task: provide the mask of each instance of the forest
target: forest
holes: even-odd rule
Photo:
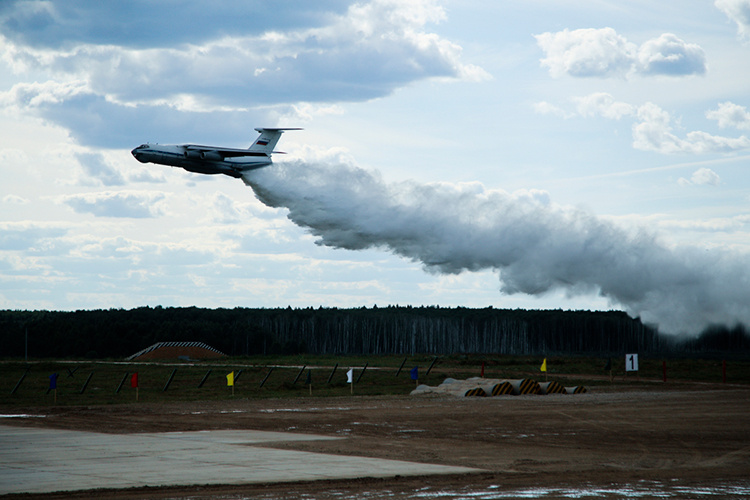
[[[66,311],[0,311],[0,358],[124,358],[160,341],[201,341],[231,356],[267,354],[433,354],[488,353],[504,355],[553,355],[557,354],[616,355],[627,352],[637,352],[646,354],[707,356],[713,353],[729,353],[734,356],[747,356],[750,352],[750,338],[744,326],[712,327],[695,337],[665,335],[620,311],[586,311],[450,308],[397,306],[341,309],[337,308],[220,309],[158,307],[123,309]]]

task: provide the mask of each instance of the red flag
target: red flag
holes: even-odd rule
[[[136,372],[132,374],[131,379],[131,387],[133,388],[137,388],[139,387],[138,382],[138,373]]]

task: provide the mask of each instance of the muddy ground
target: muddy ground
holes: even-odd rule
[[[248,429],[319,434],[346,438],[341,440],[282,443],[283,448],[314,452],[363,456],[480,468],[488,472],[469,475],[327,481],[285,484],[123,490],[104,492],[109,498],[246,498],[255,497],[278,498],[331,498],[386,489],[396,495],[426,487],[430,489],[495,488],[514,490],[519,488],[622,484],[655,481],[671,484],[707,486],[725,483],[750,484],[750,386],[684,384],[616,385],[592,388],[588,394],[478,398],[419,396],[314,398],[75,407],[13,408],[14,412],[49,415],[45,418],[5,419],[4,424],[117,433],[227,429]],[[99,498],[102,491],[67,494],[59,498]],[[58,498],[54,494],[24,498]]]

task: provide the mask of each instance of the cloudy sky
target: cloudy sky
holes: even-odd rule
[[[586,1],[535,0],[483,1],[396,0],[291,2],[51,1],[2,1],[0,12],[0,308],[66,310],[147,306],[268,307],[423,305],[513,308],[621,309],[672,332],[694,331],[710,323],[750,322],[750,175],[750,0]],[[281,137],[274,166],[240,180],[134,161],[129,150],[144,142],[212,144],[246,148],[259,126],[304,127]]]

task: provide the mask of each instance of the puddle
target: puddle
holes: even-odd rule
[[[684,499],[747,499],[750,495],[750,483],[731,483],[697,486],[682,486],[654,481],[643,481],[635,484],[614,484],[607,486],[584,485],[580,487],[542,487],[506,490],[497,485],[475,489],[470,487],[453,489],[439,489],[428,487],[403,491],[389,489],[351,492],[344,490],[333,490],[325,492],[324,498],[335,498],[339,500],[373,499],[422,500],[478,500],[531,499],[552,500],[561,499],[604,499],[615,500],[635,498]],[[302,492],[296,492],[293,498],[319,498],[315,495],[309,495]],[[260,495],[251,497],[272,500],[284,497]],[[244,496],[230,496],[222,498],[237,500],[251,499]]]

